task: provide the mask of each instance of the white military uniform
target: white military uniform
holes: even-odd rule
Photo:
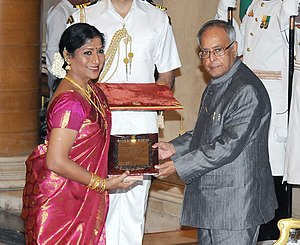
[[[300,112],[300,30],[297,26],[295,29],[295,56],[293,81],[291,102],[289,123],[288,132],[288,138],[286,154],[286,158],[284,172],[283,180],[290,184],[300,185],[300,173],[299,169],[300,153],[300,122],[299,118]],[[294,1],[297,3],[294,7],[289,6],[289,10],[292,12],[288,15],[298,15],[299,0]]]
[[[239,46],[239,51],[243,56],[242,58],[244,63],[253,70],[262,81],[268,92],[271,101],[272,111],[269,135],[269,151],[271,167],[273,176],[282,176],[283,173],[287,135],[287,67],[288,42],[284,31],[288,26],[285,21],[279,18],[282,8],[282,0],[254,0],[249,7],[239,29],[235,21],[234,26],[237,31],[237,39]],[[221,9],[219,8],[225,5],[224,0],[223,5],[219,4],[217,18],[227,20],[227,8]]]
[[[116,55],[110,70],[102,81],[106,82],[123,83],[155,83],[154,72],[156,66],[159,73],[168,72],[181,66],[176,45],[168,17],[164,12],[145,1],[133,0],[131,8],[124,19],[115,10],[110,0],[102,0],[92,6],[86,8],[86,22],[96,27],[105,35],[106,49],[107,49],[115,32],[125,27],[132,39],[131,47],[131,51],[134,55],[132,59],[132,64],[126,66],[123,62],[124,57],[126,57],[126,49],[123,41],[120,42],[120,55]],[[131,189],[126,191],[119,190],[114,193],[110,193],[110,202],[109,211],[106,224],[107,240],[107,245],[137,245],[142,243],[144,228],[144,219],[151,180],[149,179]],[[134,134],[157,133],[158,129],[156,123],[156,119],[157,113],[148,111],[139,112],[129,111],[112,111],[112,134]],[[73,14],[75,22],[79,22],[79,11]]]
[[[51,92],[54,85],[54,78],[51,72],[51,68],[53,63],[54,57],[54,53],[59,51],[59,42],[62,34],[67,26],[68,17],[73,14],[76,10],[71,3],[67,0],[61,0],[58,4],[53,6],[48,10],[46,22],[46,61],[48,72],[48,85]]]

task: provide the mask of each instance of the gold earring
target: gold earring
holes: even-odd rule
[[[70,71],[71,69],[71,65],[68,61],[67,63],[67,66],[65,68],[66,71]]]

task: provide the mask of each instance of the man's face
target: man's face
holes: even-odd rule
[[[212,78],[218,78],[222,76],[228,72],[233,65],[237,56],[237,43],[235,42],[231,44],[230,41],[227,34],[223,28],[217,27],[212,27],[203,32],[200,41],[200,47],[203,52],[209,53],[209,57],[201,59],[205,70],[207,71]],[[224,55],[219,56],[218,54],[221,49],[221,54],[225,48]],[[228,48],[227,48],[230,44],[232,45]]]

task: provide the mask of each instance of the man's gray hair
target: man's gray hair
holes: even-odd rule
[[[219,27],[225,30],[230,41],[231,42],[236,41],[236,33],[234,27],[228,22],[221,20],[210,20],[203,25],[198,32],[197,37],[198,43],[200,46],[200,41],[203,33],[208,29],[214,27]]]

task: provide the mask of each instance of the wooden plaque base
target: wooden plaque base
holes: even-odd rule
[[[153,149],[152,145],[158,141],[158,134],[141,134],[139,135],[112,135],[110,141],[109,157],[108,174],[111,175],[118,175],[122,174],[125,170],[129,170],[131,175],[153,175],[159,172],[153,167],[158,164],[158,154],[157,149]]]

